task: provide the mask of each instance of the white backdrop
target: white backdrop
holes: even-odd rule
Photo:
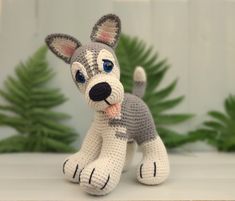
[[[0,88],[7,75],[13,73],[15,65],[20,61],[24,60],[43,44],[45,36],[50,33],[59,32],[70,34],[77,37],[82,42],[87,42],[93,25],[100,16],[112,12],[118,14],[122,21],[123,32],[140,37],[149,44],[153,44],[159,53],[161,58],[168,58],[171,67],[161,85],[163,87],[177,77],[179,81],[176,89],[172,96],[185,95],[186,97],[183,103],[170,112],[187,112],[196,114],[196,117],[184,124],[175,127],[178,131],[184,131],[197,128],[205,117],[207,111],[213,109],[222,110],[225,97],[230,93],[235,93],[235,0],[99,0],[15,0],[0,0]],[[57,73],[52,85],[60,88],[70,100],[58,109],[71,114],[72,118],[68,123],[77,129],[81,136],[81,141],[92,119],[92,113],[78,92],[70,77],[69,67],[49,52],[48,57],[51,66]],[[0,138],[7,136],[15,133],[10,129],[0,127]],[[198,144],[197,149],[203,149],[202,144]]]

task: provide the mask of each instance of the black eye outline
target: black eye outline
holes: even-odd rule
[[[112,70],[114,66],[113,62],[107,59],[106,59],[101,60],[103,61],[103,70],[108,73],[110,73]]]
[[[85,76],[82,74],[84,73],[82,73],[78,70],[76,73],[75,78],[77,82],[82,83],[82,84],[86,82]]]

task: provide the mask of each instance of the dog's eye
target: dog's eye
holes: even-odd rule
[[[107,59],[103,59],[103,67],[104,71],[108,73],[112,71],[114,64],[113,66],[113,62]]]
[[[85,79],[84,75],[78,70],[76,74],[76,81],[81,83],[85,83],[86,80]]]

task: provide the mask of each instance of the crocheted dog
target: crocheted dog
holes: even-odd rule
[[[117,186],[122,172],[129,164],[133,156],[135,149],[135,142],[142,147],[143,157],[137,168],[137,180],[142,183],[148,185],[155,185],[164,181],[167,177],[169,173],[169,165],[167,153],[165,147],[160,138],[157,134],[154,122],[148,107],[140,98],[144,95],[146,83],[146,76],[143,68],[137,67],[134,73],[134,83],[133,94],[124,93],[123,86],[119,80],[120,76],[120,71],[119,64],[114,52],[116,46],[120,35],[121,26],[120,20],[116,15],[108,14],[99,19],[93,28],[91,35],[91,42],[87,44],[83,45],[76,39],[68,35],[62,34],[52,34],[46,37],[46,42],[51,51],[70,65],[72,77],[80,92],[84,94],[86,102],[95,110],[95,116],[92,125],[88,131],[80,151],[69,157],[65,161],[63,165],[63,173],[70,181],[79,183],[84,190],[90,194],[97,195],[104,195],[110,192]]]

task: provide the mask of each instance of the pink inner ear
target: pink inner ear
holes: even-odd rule
[[[77,47],[76,43],[75,43],[72,41],[63,39],[62,41],[60,38],[58,38],[53,41],[54,45],[53,43],[55,50],[56,48],[58,52],[65,57],[66,57],[70,58],[73,54]]]
[[[112,38],[110,34],[110,33],[105,32],[101,32],[99,36],[98,35],[99,40],[106,42],[111,42]]]
[[[70,57],[68,56],[72,56],[75,50],[75,47],[70,46],[67,44],[63,44],[61,48],[62,48],[64,55]]]

